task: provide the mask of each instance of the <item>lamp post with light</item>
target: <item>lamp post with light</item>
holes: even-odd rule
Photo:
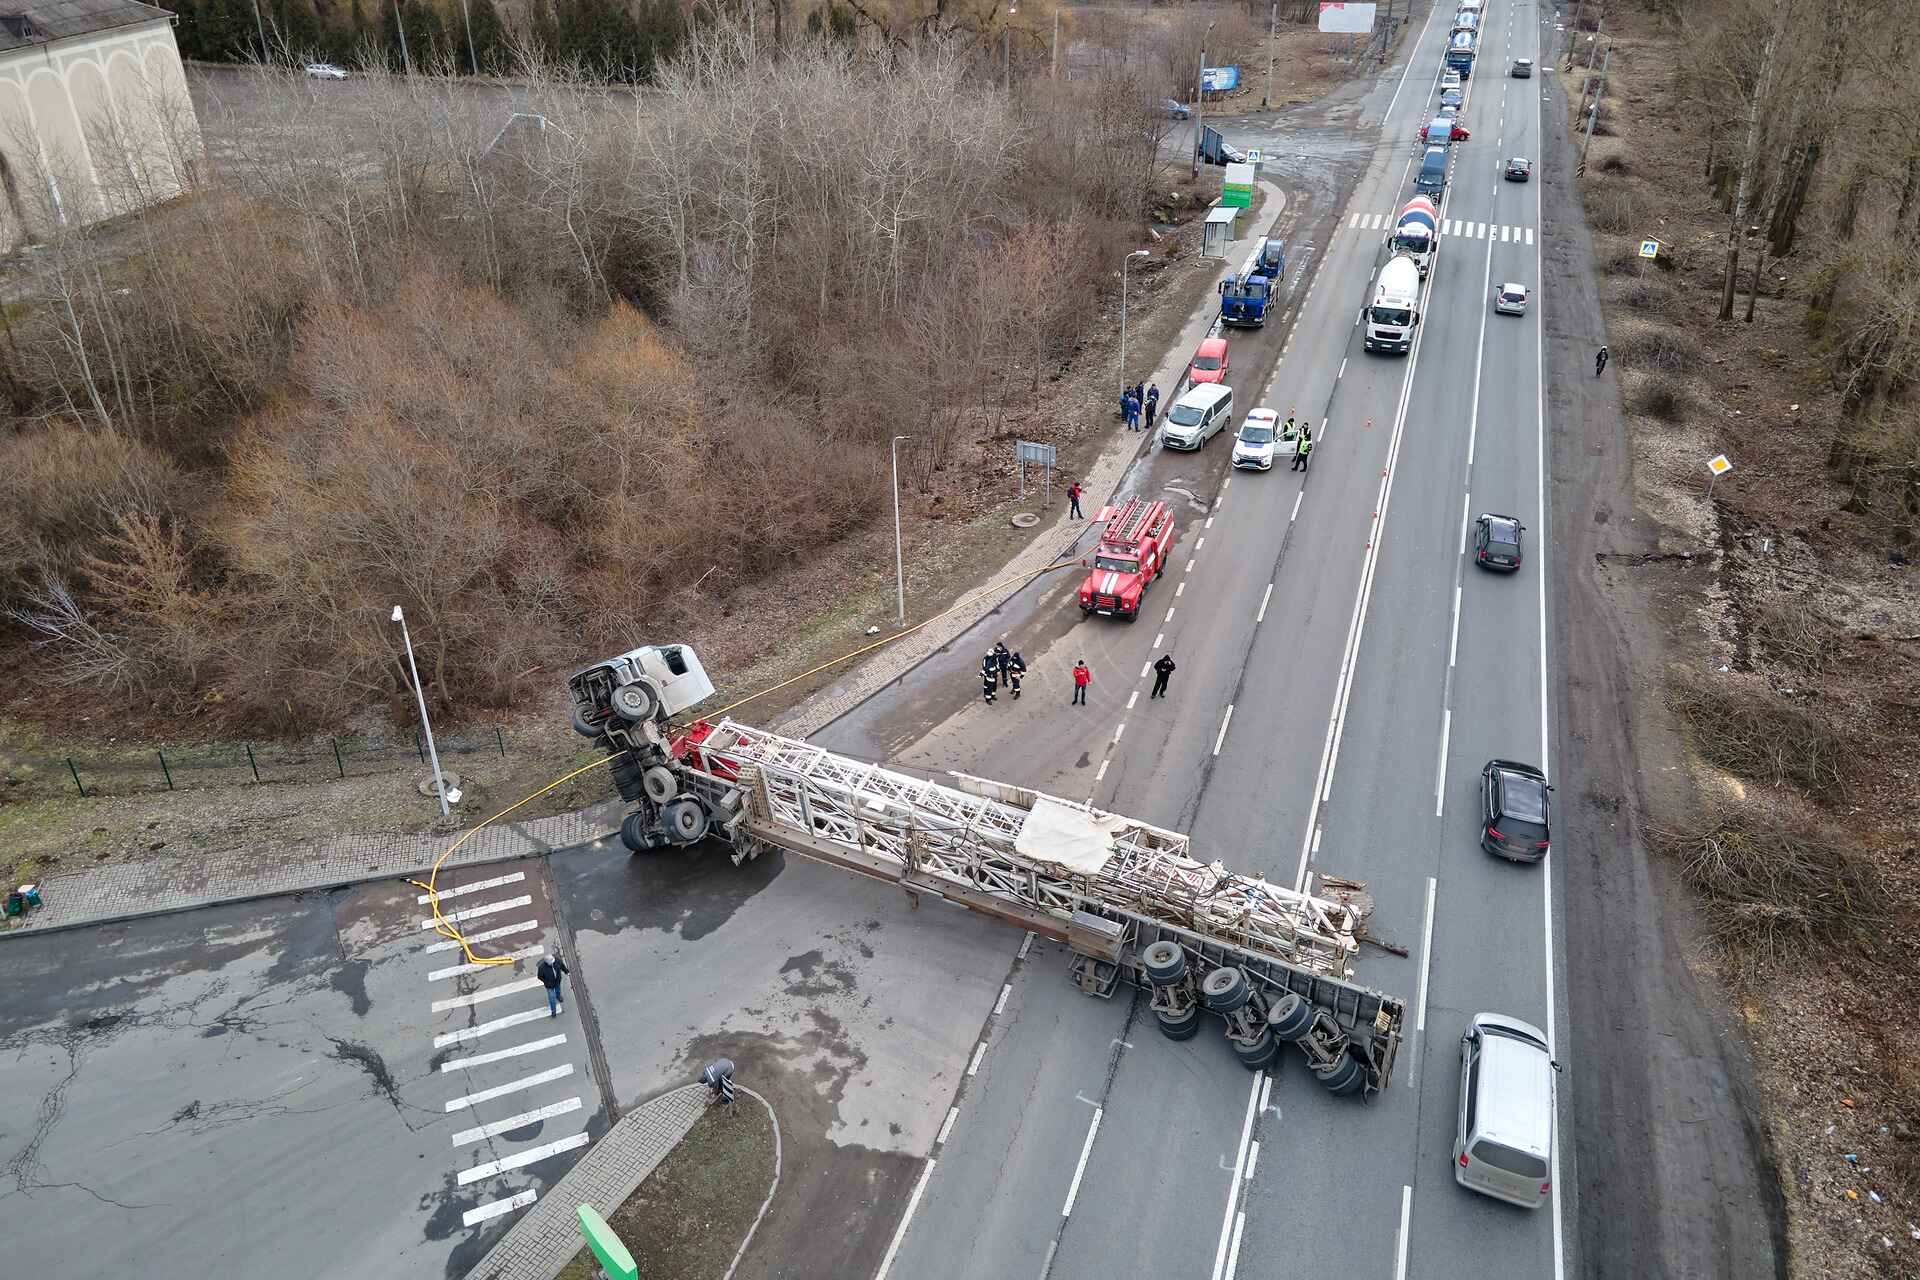
[[[459,790],[448,791],[438,758],[413,649],[402,606],[394,605],[390,620],[400,625],[432,768],[435,792],[438,797],[443,818],[450,818],[449,801],[458,802],[460,795]]]

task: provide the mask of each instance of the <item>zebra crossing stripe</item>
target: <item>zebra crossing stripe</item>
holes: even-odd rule
[[[512,883],[523,881],[525,877],[525,872],[515,872],[508,875],[500,876],[453,888],[437,890],[437,895],[441,901],[456,897],[463,896]],[[418,905],[428,905],[435,895],[421,894],[415,899]]]
[[[516,934],[536,931],[539,927],[536,921],[530,920],[481,932],[465,934],[465,943],[471,945],[495,940]],[[458,948],[463,944],[460,939],[449,939],[427,945],[423,950],[428,954]]]
[[[587,1145],[590,1140],[588,1133],[581,1133],[571,1137],[528,1150],[503,1159],[478,1165],[458,1173],[457,1184],[464,1186],[499,1173],[522,1167],[561,1153]]]
[[[451,1138],[453,1146],[466,1145],[581,1109],[581,1099],[576,1096],[569,1099],[554,1103],[511,1117],[454,1133]]]
[[[1528,245],[1534,245],[1534,230],[1530,227],[1525,229],[1525,243]]]
[[[1363,215],[1361,212],[1357,211],[1351,215],[1348,224],[1348,229],[1354,229],[1358,226]]]
[[[537,1190],[528,1189],[513,1196],[485,1203],[463,1213],[463,1225],[470,1227],[533,1203],[537,1197]]]
[[[419,921],[419,929],[424,930],[433,929],[442,921],[454,923],[531,905],[531,894],[515,898],[503,900],[450,913],[442,911],[440,920],[429,917]]]

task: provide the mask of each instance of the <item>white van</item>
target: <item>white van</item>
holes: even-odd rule
[[[1232,427],[1232,389],[1224,384],[1211,383],[1194,386],[1176,400],[1163,416],[1160,441],[1167,449],[1198,450],[1213,436]]]
[[[1461,1082],[1457,1131],[1453,1154],[1456,1182],[1470,1190],[1529,1209],[1537,1209],[1550,1198],[1557,1063],[1551,1058],[1544,1032],[1524,1021],[1484,1011],[1473,1016],[1461,1039]]]

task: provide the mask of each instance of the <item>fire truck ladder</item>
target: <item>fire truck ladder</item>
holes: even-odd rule
[[[1181,1040],[1195,1033],[1202,1007],[1226,1018],[1228,1038],[1249,1067],[1266,1067],[1283,1041],[1297,1044],[1318,1077],[1337,1093],[1378,1090],[1389,1079],[1404,1012],[1400,1000],[1350,983],[1360,921],[1349,904],[1297,892],[1193,857],[1188,836],[1024,788],[954,773],[952,785],[927,781],[727,719],[681,745],[673,764],[683,789],[701,797],[741,861],[768,845],[901,886],[912,896],[933,895],[1069,944],[1075,980],[1089,994],[1109,996],[1121,980],[1149,989],[1164,1034]]]
[[[1103,541],[1117,544],[1136,545],[1145,532],[1154,524],[1163,505],[1160,501],[1148,502],[1138,497],[1128,498],[1108,523]]]

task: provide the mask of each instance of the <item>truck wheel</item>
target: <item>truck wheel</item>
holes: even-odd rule
[[[657,765],[647,768],[640,777],[647,798],[657,805],[664,806],[678,794],[678,782],[671,770],[664,766]]]
[[[1313,1006],[1296,992],[1286,992],[1276,1001],[1268,1013],[1268,1024],[1275,1036],[1284,1041],[1297,1042],[1306,1035],[1313,1022]]]
[[[1152,944],[1142,952],[1142,962],[1151,983],[1156,986],[1170,986],[1178,984],[1186,975],[1186,964],[1184,952],[1177,942],[1162,940]]]
[[[1194,1006],[1183,1018],[1173,1019],[1163,1014],[1158,1016],[1162,1034],[1168,1039],[1178,1041],[1191,1039],[1198,1033],[1201,1017],[1201,1010]]]
[[[1119,615],[1129,624],[1137,622],[1139,614],[1139,608],[1137,604],[1134,610]]]
[[[641,771],[627,753],[621,753],[609,767],[609,773],[617,791],[623,800],[639,800],[644,794]]]
[[[670,839],[677,844],[691,845],[706,837],[710,824],[708,816],[698,800],[690,796],[682,796],[666,805],[661,812],[661,824]]]
[[[602,734],[601,726],[587,719],[585,713],[577,707],[572,710],[571,720],[573,731],[588,739],[596,739]]]
[[[1350,1053],[1342,1052],[1335,1062],[1324,1068],[1316,1064],[1313,1072],[1332,1094],[1343,1097],[1359,1090],[1364,1082],[1365,1071]]]
[[[648,815],[642,812],[634,812],[624,817],[620,831],[621,840],[630,853],[638,854],[653,849],[657,843]]]
[[[1237,1057],[1249,1070],[1263,1070],[1272,1063],[1278,1052],[1279,1042],[1263,1028],[1260,1036],[1252,1047],[1234,1041],[1232,1046]]]
[[[1248,1002],[1251,992],[1244,973],[1238,968],[1225,966],[1212,970],[1203,981],[1200,989],[1201,999],[1208,1009],[1221,1013],[1229,1013],[1244,1007]]]
[[[614,711],[629,722],[637,723],[649,720],[653,717],[658,704],[652,688],[643,682],[638,681],[615,688],[609,700]]]

